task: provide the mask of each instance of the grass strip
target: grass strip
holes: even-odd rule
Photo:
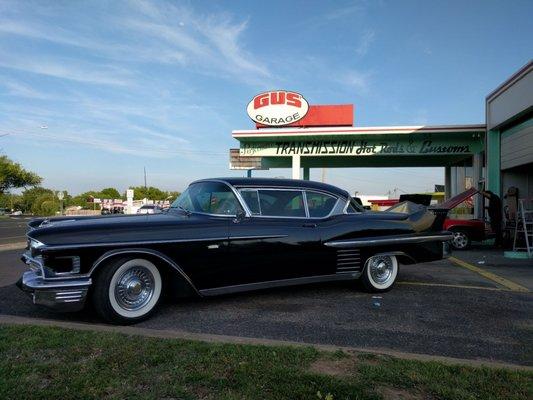
[[[53,327],[21,326],[0,325],[0,399],[7,399],[218,399],[371,399],[394,398],[417,399],[533,399],[533,372],[447,365],[436,362],[423,362],[376,355],[318,351],[313,348],[282,347],[253,345],[219,344],[173,339],[150,338],[113,333],[78,331]]]

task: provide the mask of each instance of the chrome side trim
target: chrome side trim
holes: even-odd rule
[[[287,279],[272,281],[259,282],[221,287],[215,288],[203,289],[199,291],[202,296],[213,296],[225,294],[234,293],[271,288],[297,285],[333,281],[343,281],[356,279],[361,276],[361,272],[350,272],[348,273],[339,273],[335,274],[305,277]]]
[[[395,237],[387,237],[368,239],[360,239],[348,240],[332,241],[324,243],[328,247],[342,248],[357,247],[368,247],[381,245],[404,244],[412,244],[437,241],[448,241],[453,239],[453,234],[437,234],[435,235],[430,235],[402,237],[401,236]]]
[[[94,247],[125,246],[140,246],[154,244],[171,244],[176,243],[199,242],[211,242],[226,241],[232,239],[262,239],[284,237],[288,235],[269,235],[259,236],[228,237],[199,238],[187,239],[162,240],[144,241],[107,242],[99,243],[87,243],[63,245],[45,245],[42,250],[61,250]]]
[[[166,263],[180,274],[187,282],[194,291],[198,294],[200,294],[198,290],[189,277],[183,270],[180,266],[171,259],[165,255],[157,251],[148,249],[137,249],[112,250],[108,252],[101,256],[93,265],[87,275],[91,275],[100,264],[107,259],[114,256],[122,254],[132,254],[130,253],[139,254],[148,254],[157,257]]]
[[[261,239],[267,239],[284,238],[290,236],[286,234],[281,234],[279,235],[266,235],[246,236],[231,236],[230,235],[229,240],[245,240],[250,239],[248,240]]]

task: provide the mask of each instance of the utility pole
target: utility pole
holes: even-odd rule
[[[144,186],[146,190],[147,188],[147,184],[146,171],[146,167],[144,167]]]

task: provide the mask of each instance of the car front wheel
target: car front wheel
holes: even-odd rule
[[[390,290],[394,284],[399,270],[399,265],[396,257],[392,255],[377,255],[371,257],[366,261],[362,279],[363,284],[368,291],[373,292],[384,292]]]
[[[471,240],[467,232],[459,230],[453,232],[452,246],[456,249],[458,250],[462,250],[467,249],[470,245]]]
[[[161,296],[162,283],[161,274],[155,265],[149,260],[138,258],[121,258],[104,265],[95,279],[92,298],[95,309],[100,316],[108,322],[118,324],[131,324],[147,318],[155,308]]]

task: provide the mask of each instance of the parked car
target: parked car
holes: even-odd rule
[[[399,265],[440,260],[448,254],[448,243],[453,237],[451,233],[442,231],[443,218],[418,205],[405,213],[367,212],[342,189],[318,182],[278,179],[228,178],[200,180],[192,183],[172,205],[168,211],[159,214],[37,219],[29,223],[28,249],[22,258],[30,268],[18,282],[19,287],[30,294],[34,303],[62,310],[80,310],[88,299],[102,318],[113,323],[132,323],[150,316],[165,291],[181,296],[193,295],[209,296],[267,288],[327,281],[354,281],[360,278],[367,291],[382,292],[391,289],[398,275]]]
[[[478,219],[463,219],[447,218],[444,223],[444,229],[445,229],[453,233],[454,237],[451,243],[453,247],[458,250],[463,250],[469,248],[473,240],[474,241],[482,241],[493,237],[494,235],[485,222],[485,221]]]
[[[157,205],[153,205],[147,204],[142,206],[137,210],[137,214],[153,214],[160,213],[164,210],[159,206]]]
[[[463,250],[471,246],[472,241],[481,241],[492,238],[496,235],[491,231],[490,226],[484,219],[469,219],[447,218],[444,222],[444,228],[450,231],[454,234],[454,238],[451,243],[454,248],[458,250]],[[479,191],[473,188],[471,188],[449,200],[448,200],[446,205],[450,210],[479,193]]]
[[[454,236],[451,242],[454,249],[461,250],[468,249],[473,241],[482,241],[494,237],[494,233],[490,230],[490,225],[486,223],[483,219],[469,219],[451,218],[447,217],[444,222],[443,228],[448,231],[452,232]],[[471,188],[461,193],[439,206],[447,210],[451,210],[478,193],[478,190]],[[405,201],[409,201],[429,207],[431,200],[431,195],[415,194],[406,194],[399,197],[398,203]],[[392,210],[394,206],[390,209]]]

